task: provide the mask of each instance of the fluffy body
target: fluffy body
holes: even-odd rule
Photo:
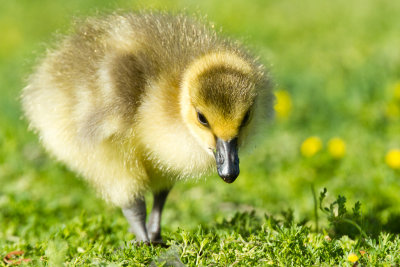
[[[147,190],[158,192],[169,188],[179,179],[200,177],[215,170],[215,135],[225,140],[238,137],[241,147],[271,108],[271,94],[261,65],[236,43],[220,37],[212,29],[183,15],[174,16],[162,13],[136,13],[132,14],[112,14],[105,18],[92,18],[79,25],[74,33],[63,38],[55,49],[49,51],[29,80],[29,84],[23,91],[23,107],[32,127],[39,133],[42,143],[55,157],[80,174],[98,189],[104,198],[121,207],[128,207]],[[198,108],[204,113],[210,123],[210,128],[199,125],[196,113]],[[245,126],[241,124],[247,112],[251,112],[251,118]]]

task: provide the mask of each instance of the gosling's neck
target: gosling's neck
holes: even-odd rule
[[[179,101],[181,96],[179,84],[168,79],[160,78],[150,84],[142,104],[139,109],[138,113],[139,117],[136,128],[137,136],[136,140],[141,143],[142,149],[147,160],[153,162],[156,167],[163,171],[180,178],[192,178],[194,175],[200,177],[214,168],[215,161],[212,155],[202,148],[190,132],[181,117],[181,108]]]

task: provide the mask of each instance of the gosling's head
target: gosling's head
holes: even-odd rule
[[[191,132],[207,152],[215,156],[218,174],[226,183],[232,183],[238,176],[240,171],[239,164],[238,149],[245,136],[245,130],[252,118],[254,104],[256,96],[256,77],[254,67],[244,59],[232,53],[219,52],[206,55],[194,61],[186,71],[183,78],[181,100],[181,114]]]

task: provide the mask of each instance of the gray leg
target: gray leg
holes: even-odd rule
[[[161,226],[160,226],[162,210],[169,192],[170,192],[170,189],[167,189],[154,194],[154,202],[153,206],[147,226],[148,235],[150,239],[151,242],[162,242],[161,233]]]
[[[124,215],[128,221],[130,225],[130,231],[134,233],[136,237],[136,241],[139,242],[143,242],[147,243],[149,242],[149,238],[147,232],[145,223],[146,219],[146,206],[144,197],[138,197],[133,204],[126,208],[122,209]]]

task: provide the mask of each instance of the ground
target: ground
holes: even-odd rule
[[[323,1],[313,0],[297,1],[247,1],[235,0],[227,2],[205,1],[148,1],[140,4],[136,1],[67,1],[43,0],[40,4],[26,0],[16,1],[2,1],[0,13],[1,40],[0,45],[0,256],[2,265],[8,253],[23,250],[23,255],[7,260],[30,259],[26,264],[34,266],[82,265],[155,266],[184,264],[189,266],[316,265],[400,265],[400,204],[400,139],[400,19],[400,2],[385,0]],[[42,149],[35,134],[27,130],[27,122],[23,119],[18,98],[30,72],[49,44],[71,28],[73,18],[119,9],[133,9],[156,8],[204,15],[227,35],[241,39],[266,65],[274,82],[277,94],[276,119],[267,126],[249,154],[241,156],[241,174],[235,183],[228,185],[215,175],[203,180],[177,184],[166,203],[163,221],[163,235],[169,247],[133,246],[128,242],[135,237],[128,233],[128,225],[120,210],[102,201],[90,187]]]

